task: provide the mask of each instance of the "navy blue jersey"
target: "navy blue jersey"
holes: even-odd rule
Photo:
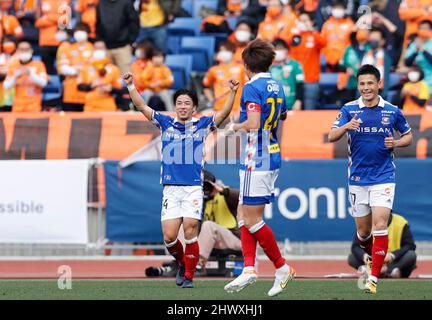
[[[386,147],[383,140],[390,135],[394,135],[394,128],[402,135],[409,133],[411,129],[401,110],[380,97],[378,106],[370,108],[365,106],[361,98],[343,106],[332,127],[340,127],[348,123],[357,113],[360,124],[360,128],[355,131],[347,131],[349,159],[348,168],[349,184],[363,186],[395,182],[395,168],[393,150]]]
[[[277,134],[280,115],[287,111],[285,100],[285,96],[282,85],[279,81],[272,79],[270,73],[259,73],[254,76],[243,88],[240,107],[240,123],[246,121],[248,112],[261,112],[261,124],[260,129],[256,132],[251,132],[242,136],[241,160],[242,169],[250,169],[264,171],[275,170],[280,168],[281,164],[281,157]]]
[[[205,139],[210,130],[215,126],[214,117],[208,117],[194,118],[186,124],[182,124],[172,117],[153,111],[152,120],[161,130],[162,144],[162,156],[161,183],[164,185],[175,185],[198,186],[203,184],[202,170],[204,159],[204,145]]]

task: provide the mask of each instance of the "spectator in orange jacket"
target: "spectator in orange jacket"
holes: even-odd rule
[[[79,21],[80,21],[89,25],[90,29],[89,38],[92,42],[96,37],[96,7],[98,3],[98,0],[77,0],[75,9],[78,14]]]
[[[41,58],[47,69],[48,74],[55,74],[57,73],[54,65],[59,42],[56,38],[56,34],[58,29],[59,23],[65,26],[69,23],[65,19],[66,15],[62,14],[60,8],[68,4],[70,0],[41,0],[41,16],[36,20],[35,25],[39,30],[39,42]]]
[[[101,41],[99,41],[94,43],[94,51],[90,60],[91,64],[84,66],[81,70],[77,80],[79,90],[87,92],[85,97],[84,110],[86,112],[112,112],[117,110],[115,95],[118,95],[122,93],[122,87],[121,76],[119,68],[110,62],[105,44]]]
[[[280,0],[269,0],[267,10],[264,21],[259,24],[257,37],[272,42],[277,38],[280,37],[281,33],[286,29],[291,29],[295,23],[295,19],[293,19],[293,15],[284,13],[284,8]]]
[[[13,1],[11,0],[2,0],[0,3],[0,39],[5,35],[13,35],[18,39],[23,36],[23,30],[18,20],[15,16],[7,14],[12,5]]]
[[[16,55],[14,55],[16,51],[17,41],[15,37],[9,35],[5,35],[1,40],[0,66],[0,112],[9,112],[12,110],[13,96],[14,91],[13,88],[6,90],[3,88],[4,80],[6,79],[8,68],[12,61],[17,59]]]
[[[145,40],[136,45],[135,54],[136,60],[132,64],[131,68],[133,76],[135,80],[135,86],[139,93],[143,92],[146,88],[142,82],[141,75],[151,60],[153,56],[153,52],[155,48],[150,40]]]
[[[403,0],[399,7],[399,13],[400,19],[406,22],[406,27],[404,41],[404,47],[407,47],[409,41],[409,37],[417,33],[418,27],[419,22],[423,20],[432,20],[432,0]]]
[[[36,61],[32,59],[33,51],[29,42],[23,41],[18,44],[17,52],[18,56],[18,60],[13,60],[10,65],[8,71],[3,87],[7,90],[14,88],[15,92],[12,109],[13,112],[38,112],[42,110],[42,90],[46,85],[48,81],[48,78],[44,64],[40,61]]]
[[[354,23],[351,18],[346,16],[346,4],[342,1],[336,1],[332,7],[332,16],[323,24],[321,32],[322,37],[326,40],[326,46],[323,48],[322,53],[325,57],[327,65],[328,71],[336,73],[339,62],[342,58],[345,51],[351,43],[350,40],[350,36],[354,28]]]
[[[293,31],[292,35],[288,42],[291,48],[290,53],[292,58],[300,63],[302,66],[304,74],[304,90],[303,109],[308,110],[316,108],[318,101],[320,90],[319,82],[320,78],[320,55],[321,49],[325,46],[326,42],[319,32],[314,28],[314,21],[310,15],[306,13],[304,13],[299,16],[297,27]]]
[[[410,68],[408,74],[408,78],[409,82],[404,85],[400,95],[403,99],[403,111],[419,111],[424,110],[429,100],[430,96],[428,85],[424,79],[424,74],[422,69],[418,66],[414,66]]]
[[[58,67],[59,73],[65,77],[63,84],[63,98],[62,111],[83,111],[85,101],[86,93],[77,89],[77,78],[82,68],[86,65],[93,54],[93,45],[87,40],[90,32],[90,27],[86,24],[81,22],[76,24],[73,35],[75,42],[65,49],[63,53]]]
[[[206,74],[203,80],[204,93],[209,102],[209,106],[216,111],[218,111],[222,109],[230,91],[229,86],[229,80],[234,79],[240,82],[239,93],[236,97],[232,111],[232,115],[238,113],[242,88],[245,82],[246,76],[243,64],[239,63],[234,60],[234,54],[236,48],[234,44],[228,41],[224,41],[219,44],[219,49],[216,58],[218,65],[211,67]]]
[[[174,82],[174,78],[169,67],[164,64],[165,54],[160,49],[155,49],[151,61],[140,75],[140,81],[146,89],[142,94],[144,100],[147,101],[149,106],[156,110],[164,110],[173,111],[173,106],[168,90]]]

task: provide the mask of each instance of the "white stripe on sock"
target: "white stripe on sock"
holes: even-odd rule
[[[238,226],[240,229],[243,225],[244,227],[244,220],[239,220],[238,222]]]
[[[252,234],[256,232],[262,228],[265,224],[265,223],[262,219],[261,221],[249,228],[250,233],[252,233]]]
[[[388,230],[377,230],[379,231],[374,231],[373,234],[375,236],[387,236],[388,234]]]
[[[167,243],[164,241],[165,246],[168,248],[172,247],[177,243],[178,239],[174,240],[173,242],[169,243]]]
[[[185,239],[185,244],[191,244],[198,241],[198,237],[193,237],[195,238],[189,239],[190,240]]]
[[[361,237],[357,231],[357,237],[359,240],[364,242],[365,241],[366,241],[371,238],[372,234],[371,232],[366,238]]]

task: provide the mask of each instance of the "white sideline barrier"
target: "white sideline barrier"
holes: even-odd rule
[[[89,160],[13,160],[11,161],[0,161],[0,243],[39,243],[86,244],[88,240],[87,211],[88,180]]]

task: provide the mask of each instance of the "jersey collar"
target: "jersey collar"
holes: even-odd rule
[[[380,95],[379,98],[378,106],[383,108],[385,104],[385,101],[384,100]],[[366,106],[363,101],[361,96],[358,100],[359,107],[362,108],[366,107]]]
[[[269,72],[261,72],[256,74],[250,79],[249,83],[254,81],[260,78],[271,78],[271,76]]]
[[[198,118],[192,117],[193,118],[189,121],[184,124],[187,125],[189,123],[198,121]],[[179,121],[177,117],[174,119],[174,123],[179,123]]]

